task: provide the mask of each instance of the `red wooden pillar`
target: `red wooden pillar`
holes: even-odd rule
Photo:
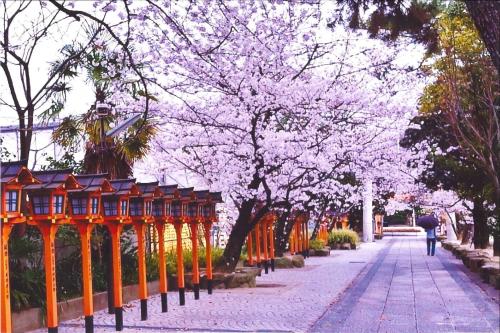
[[[184,271],[183,260],[182,237],[182,223],[175,222],[174,225],[176,233],[176,237],[177,265],[177,275],[178,283],[179,297],[179,301],[181,306],[185,305],[185,290]]]
[[[57,294],[56,279],[55,256],[55,239],[58,226],[49,222],[42,222],[37,224],[41,232],[43,239],[44,264],[45,268],[46,296],[47,325],[49,333],[57,332],[58,330]]]
[[[253,257],[252,248],[253,244],[252,237],[252,231],[250,231],[247,237],[247,252],[248,264],[249,266],[253,266]]]
[[[94,225],[87,223],[78,223],[77,227],[80,237],[82,261],[82,271],[83,293],[83,309],[85,320],[86,333],[90,333],[93,332],[93,294],[92,275],[91,252],[91,233]]]
[[[159,254],[158,252],[159,270],[159,285],[161,300],[161,304],[162,312],[168,312],[167,292],[168,288],[166,264],[165,252],[164,231],[165,226],[161,223],[158,223],[155,225],[157,230],[159,243],[158,248]]]
[[[146,272],[146,264],[145,260],[146,256],[145,247],[145,230],[148,225],[141,223],[134,223],[134,228],[136,232],[137,238],[137,244],[138,266],[138,277],[139,283],[138,296],[140,300],[141,308],[141,321],[147,320],[147,301],[148,293],[147,289]]]
[[[121,259],[120,238],[123,227],[121,224],[109,223],[108,227],[111,238],[112,255],[113,275],[113,293],[115,312],[115,329],[119,331],[123,330],[123,309],[122,286],[122,282]]]
[[[257,267],[261,267],[261,252],[260,237],[259,224],[257,223],[254,229],[255,230],[256,248],[256,259]]]
[[[275,244],[273,225],[273,219],[271,219],[269,225],[269,235],[270,249],[271,267],[271,271],[274,271],[275,269],[275,253],[274,242]]]
[[[194,222],[189,224],[191,232],[192,252],[192,279],[194,295],[195,300],[199,300],[200,284],[199,270],[198,251],[198,223]]]
[[[308,224],[307,222],[305,228],[306,234],[305,232],[306,238],[306,256],[309,257],[309,245],[310,247],[309,243],[310,239],[309,238],[309,231]]]
[[[295,231],[294,244],[295,242],[294,248],[295,246],[295,253],[299,253],[300,249],[299,246],[299,228],[299,222],[298,224],[296,220],[294,227]]]
[[[9,268],[9,250],[8,246],[9,238],[13,225],[3,222],[1,224],[1,241],[0,266],[0,271],[1,283],[0,290],[1,294],[0,299],[0,332],[11,333],[12,329],[10,298]]]
[[[260,222],[262,229],[262,234],[264,253],[264,264],[265,274],[268,274],[269,267],[269,263],[268,244],[268,240],[267,223],[264,219],[264,221]]]
[[[302,220],[301,218],[297,224],[296,223],[297,233],[297,252],[300,254],[302,254]]]
[[[306,227],[306,223],[305,219],[302,223],[302,235],[303,251],[302,251],[305,258],[307,257],[307,242]]]
[[[212,270],[211,237],[211,233],[212,223],[210,222],[205,222],[204,225],[205,246],[206,254],[206,266],[207,284],[207,288],[208,294],[212,294],[213,288],[213,274]]]

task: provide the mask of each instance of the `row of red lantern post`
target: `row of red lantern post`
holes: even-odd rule
[[[274,244],[275,240],[274,233],[274,223],[276,220],[276,216],[272,213],[268,213],[257,223],[247,236],[247,261],[249,266],[257,265],[258,268],[264,266],[265,274],[268,274],[270,267],[273,272],[275,268],[275,255]],[[255,248],[255,255],[256,253],[255,262],[253,254]]]
[[[275,252],[274,247],[275,243],[274,230],[274,224],[277,216],[273,213],[268,213],[256,224],[248,234],[246,243],[247,247],[247,261],[249,266],[263,267],[266,274],[268,274],[269,266],[273,272],[275,268]],[[308,220],[307,215],[303,214],[297,214],[294,219],[292,228],[289,239],[289,246],[290,254],[301,254],[306,258],[309,253],[309,233],[307,224]],[[255,252],[255,260],[254,257],[254,250]]]
[[[113,299],[115,314],[115,327],[117,331],[123,330],[123,310],[120,250],[120,238],[124,225],[132,225],[136,233],[138,251],[139,297],[141,306],[141,320],[147,320],[147,303],[148,293],[146,281],[145,242],[145,230],[150,225],[154,225],[158,233],[159,249],[159,278],[162,312],[167,312],[167,283],[164,233],[166,224],[172,224],[176,232],[177,273],[180,304],[185,305],[184,272],[182,250],[182,230],[184,223],[190,226],[193,256],[193,287],[195,294],[195,299],[199,299],[199,268],[197,256],[198,244],[198,226],[203,226],[205,239],[207,262],[206,272],[208,287],[208,294],[212,294],[212,273],[210,236],[212,225],[216,221],[215,204],[223,201],[219,192],[195,191],[191,188],[179,188],[175,185],[159,186],[158,182],[150,183],[136,183],[134,179],[108,180],[105,174],[85,175],[73,175],[70,170],[39,171],[30,172],[22,162],[2,163],[1,174],[1,231],[2,249],[0,261],[1,295],[0,302],[1,332],[11,332],[12,328],[10,304],[9,263],[8,243],[11,230],[15,224],[26,222],[37,227],[42,234],[46,284],[47,324],[48,332],[58,332],[58,323],[55,261],[55,239],[58,225],[74,225],[79,232],[81,245],[83,292],[83,311],[85,318],[86,332],[93,332],[93,308],[92,271],[90,238],[93,227],[97,224],[106,226],[110,235],[112,247]],[[27,194],[26,207],[21,208],[22,196]]]
[[[308,220],[307,216],[304,214],[299,214],[295,217],[289,239],[289,246],[290,254],[301,254],[305,257],[307,257],[309,253],[309,232],[307,224]]]

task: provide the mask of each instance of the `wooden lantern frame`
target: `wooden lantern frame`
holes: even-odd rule
[[[34,171],[33,175],[42,182],[41,183],[28,185],[24,188],[28,195],[29,201],[27,207],[30,215],[28,219],[28,224],[36,226],[40,230],[43,240],[46,289],[47,325],[49,333],[58,331],[57,295],[56,288],[55,249],[55,240],[57,229],[59,225],[72,223],[70,217],[66,214],[68,198],[68,191],[82,188],[72,173],[71,169],[64,170]]]
[[[176,188],[173,194],[173,198],[171,203],[172,219],[172,223],[175,229],[176,235],[176,247],[177,269],[177,280],[179,295],[179,303],[181,306],[185,305],[185,282],[183,261],[182,238],[183,223],[189,223],[193,220],[189,216],[188,212],[189,204],[190,202],[195,200],[195,195],[193,191],[193,187],[188,188]],[[194,262],[194,256],[193,258],[193,264]]]
[[[148,296],[146,276],[146,267],[145,234],[146,230],[155,220],[153,213],[153,203],[154,199],[161,198],[163,194],[158,186],[158,182],[152,182],[148,183],[136,183],[140,193],[134,194],[130,196],[129,207],[129,214],[136,233],[138,248],[137,246],[138,266],[138,277],[139,283],[138,296],[140,300],[141,308],[141,320],[147,320],[147,300]]]
[[[26,217],[23,213],[21,207],[23,200],[23,192],[22,190],[25,185],[38,184],[42,183],[26,168],[26,161],[16,161],[14,162],[2,162],[0,173],[1,193],[0,214],[1,224],[1,242],[0,265],[0,291],[2,296],[0,300],[0,331],[10,333],[12,330],[12,325],[10,301],[9,261],[9,251],[8,244],[12,228],[17,224],[26,222]],[[8,201],[10,197],[9,193],[16,193],[16,207],[14,210],[8,209]]]
[[[115,191],[108,179],[108,174],[88,174],[86,175],[75,175],[75,179],[79,182],[82,188],[68,191],[68,204],[71,221],[76,227],[79,233],[82,259],[83,304],[83,311],[85,323],[85,329],[86,333],[91,333],[94,331],[93,316],[93,297],[92,274],[91,249],[91,235],[94,225],[103,223],[102,212],[102,193],[111,193]],[[79,200],[78,210],[76,209],[75,200]],[[81,204],[83,199],[84,205]]]
[[[121,233],[125,224],[131,224],[132,220],[129,215],[129,200],[130,196],[136,196],[141,194],[140,190],[136,184],[134,179],[116,179],[110,181],[111,185],[115,190],[115,192],[103,194],[102,199],[102,214],[103,224],[107,226],[111,238],[113,273],[113,301],[115,313],[115,329],[119,331],[123,330],[123,304],[121,270],[121,258],[120,239]],[[110,203],[116,204],[116,212],[110,204]],[[110,212],[115,214],[108,214]]]

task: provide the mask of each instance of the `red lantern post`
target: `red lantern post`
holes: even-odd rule
[[[274,213],[270,213],[268,219],[267,218],[268,223],[269,233],[270,253],[271,267],[271,271],[275,272],[275,250],[274,246],[275,242],[274,231],[274,223],[276,220],[276,216]]]
[[[115,192],[102,194],[102,199],[103,217],[104,223],[108,228],[111,238],[113,273],[113,301],[115,309],[115,329],[119,331],[123,330],[123,307],[121,269],[121,263],[120,238],[124,224],[130,224],[131,220],[129,213],[129,200],[130,196],[136,196],[140,194],[139,189],[135,183],[135,179],[116,179],[110,181],[111,185],[115,190]]]
[[[216,203],[223,203],[221,192],[210,192],[209,195],[208,202],[203,206],[204,226],[204,231],[206,251],[206,262],[207,286],[208,294],[211,295],[213,290],[213,280],[212,257],[211,250],[212,244],[211,238],[212,226],[213,224],[218,222],[216,211]]]
[[[175,191],[174,199],[172,203],[173,217],[173,222],[176,233],[176,238],[177,244],[176,248],[177,254],[177,273],[179,296],[179,302],[181,306],[185,304],[185,287],[184,268],[183,261],[182,238],[182,232],[183,224],[188,222],[188,203],[194,199],[193,188],[182,188]]]
[[[82,188],[72,190],[68,190],[69,208],[71,223],[76,225],[80,238],[82,261],[83,302],[83,310],[85,321],[85,329],[86,333],[90,333],[94,331],[93,318],[93,298],[92,275],[91,252],[91,233],[95,224],[103,223],[101,207],[101,193],[105,192],[109,193],[114,191],[110,183],[107,179],[107,174],[93,174],[91,175],[76,175],[75,178]]]
[[[153,202],[153,214],[155,217],[155,226],[158,234],[159,246],[159,276],[161,303],[162,312],[168,312],[167,291],[168,289],[165,250],[165,228],[167,223],[173,223],[172,208],[172,201],[174,197],[174,194],[177,190],[177,185],[164,185],[166,186],[159,186],[162,193],[162,198],[156,198]]]
[[[2,296],[0,298],[0,331],[8,333],[12,332],[12,326],[10,302],[9,262],[9,252],[8,247],[9,237],[12,229],[15,224],[26,222],[26,218],[21,211],[21,197],[23,185],[40,184],[40,181],[33,177],[32,173],[27,169],[25,161],[17,162],[2,162],[0,173],[1,191],[0,215],[1,221],[1,241],[0,264],[0,291]]]
[[[51,171],[41,171],[33,172],[34,176],[41,181],[41,184],[32,184],[25,187],[29,197],[29,206],[30,215],[28,221],[29,224],[37,226],[42,235],[43,243],[46,290],[47,326],[49,332],[57,332],[58,328],[57,297],[56,281],[55,258],[55,238],[58,226],[61,224],[68,224],[72,221],[66,213],[67,199],[67,190],[82,188],[71,173],[71,170],[53,170]]]
[[[269,270],[269,262],[268,241],[268,224],[265,216],[259,223],[262,229],[263,250],[264,258],[264,266],[265,274],[268,274]]]
[[[139,290],[138,289],[141,308],[141,321],[147,320],[147,301],[148,293],[147,289],[146,270],[145,233],[149,225],[154,222],[154,218],[152,210],[153,202],[154,198],[161,197],[161,192],[158,186],[158,182],[153,182],[149,183],[136,183],[140,193],[137,195],[130,195],[130,201],[129,214],[136,232],[137,240],[138,270]]]

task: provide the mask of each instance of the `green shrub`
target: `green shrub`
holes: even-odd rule
[[[339,230],[334,230],[329,233],[328,240],[328,245],[332,246],[333,245],[337,244],[350,243],[351,245],[355,245],[359,243],[359,239],[358,234],[354,231],[352,230],[343,229]]]
[[[176,274],[177,270],[177,260],[175,248],[166,252],[167,270],[167,274]],[[191,249],[183,249],[183,260],[184,268],[185,272],[192,272],[192,253]],[[217,248],[212,248],[212,263],[213,267],[217,266],[222,261],[222,257],[224,249],[215,247]],[[205,247],[199,247],[198,252],[198,260],[200,268],[206,268],[206,252]]]
[[[309,248],[315,250],[320,250],[324,248],[325,246],[325,242],[323,240],[319,239],[314,239],[309,242]]]

